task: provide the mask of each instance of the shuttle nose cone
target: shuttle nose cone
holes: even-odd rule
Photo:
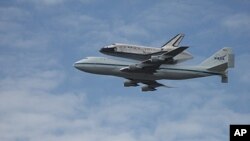
[[[80,64],[77,62],[72,65],[77,69],[80,69]]]
[[[99,50],[102,54],[104,52],[105,48],[102,48]]]

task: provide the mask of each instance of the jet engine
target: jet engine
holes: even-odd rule
[[[124,82],[124,87],[129,87],[134,86],[132,87],[139,86],[137,83],[137,82],[130,80]]]
[[[151,56],[150,60],[151,60],[152,63],[160,63],[164,62],[162,63],[176,64],[176,60],[172,59],[174,58],[163,56],[165,57],[161,56]]]
[[[147,85],[145,86],[144,86],[140,89],[145,92],[146,91],[153,91],[157,90],[153,87],[151,87]]]
[[[134,65],[129,65],[129,69],[132,70],[137,70],[143,68],[141,66],[137,64],[132,64]]]
[[[151,56],[151,60],[150,58],[151,62],[155,63],[160,62],[166,61],[165,60],[165,58],[161,56],[157,55],[159,56]]]

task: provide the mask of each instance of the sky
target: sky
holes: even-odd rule
[[[0,2],[0,137],[1,141],[96,141],[184,141],[224,141],[229,139],[229,124],[250,124],[250,119],[250,67],[249,63],[250,57],[250,2],[246,0],[212,0],[208,1],[194,0],[123,0],[74,0],[70,1],[62,0],[9,0]],[[185,65],[196,65],[222,47],[231,47],[235,54],[235,68],[229,70],[229,84],[222,84],[220,78],[215,76],[188,80],[161,80],[160,82],[175,88],[161,88],[153,92],[142,93],[139,87],[131,88],[123,88],[124,79],[110,76],[104,76],[85,73],[75,69],[73,63],[88,56],[98,56],[109,57],[100,53],[99,49],[104,46],[116,42],[158,47],[162,45],[178,33],[184,33],[185,37],[180,44],[191,46],[188,50],[195,57]]]

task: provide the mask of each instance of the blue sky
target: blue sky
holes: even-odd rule
[[[0,1],[0,134],[0,140],[11,141],[50,141],[59,140],[63,141],[74,140],[88,141],[103,140],[111,141],[116,140],[125,141],[160,141],[164,140],[175,141],[184,140],[191,141],[217,141],[228,140],[229,124],[250,124],[250,118],[250,84],[249,62],[250,56],[250,9],[250,2],[246,0],[231,0],[225,1],[221,0],[201,1],[196,0],[136,1],[129,0],[125,1],[103,0],[76,0],[72,1],[60,0],[10,0],[8,1]],[[105,45],[118,42],[145,45],[159,47],[177,33],[185,33],[185,37],[181,44],[190,46],[189,51],[196,57],[187,64],[197,64],[218,50],[223,47],[232,47],[236,55],[236,67],[229,72],[229,84],[220,84],[220,77],[212,77],[178,81],[161,80],[162,83],[177,87],[172,89],[160,88],[155,92],[141,93],[139,88],[123,88],[123,79],[110,76],[103,76],[84,73],[73,68],[72,64],[79,59],[89,56],[106,56],[99,53],[99,49]]]

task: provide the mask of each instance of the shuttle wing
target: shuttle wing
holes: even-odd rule
[[[151,56],[151,58],[147,60],[143,61],[142,62],[137,64],[133,64],[127,67],[121,68],[120,71],[128,72],[141,73],[152,73],[156,72],[156,70],[161,66],[159,65],[166,64],[171,64],[175,62],[174,57],[182,52],[189,47],[180,47],[178,48],[177,48],[168,52],[166,52],[160,55]]]

